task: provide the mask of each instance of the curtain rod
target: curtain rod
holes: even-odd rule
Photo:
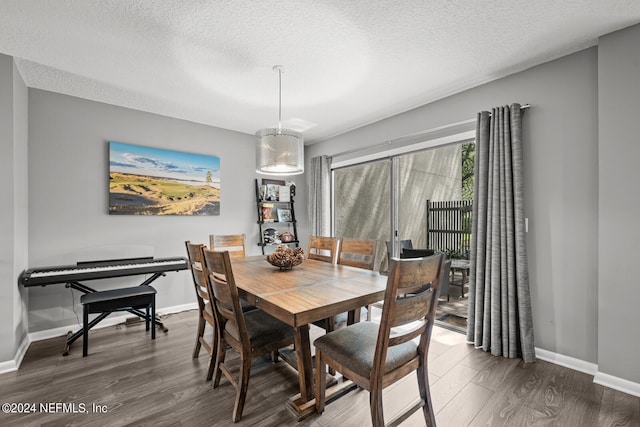
[[[365,147],[361,147],[341,152],[327,157],[331,159],[335,157],[347,156],[353,154],[363,151],[370,150],[381,147],[387,147],[402,140],[409,138],[414,138],[446,129],[471,123],[476,122],[478,118],[474,118],[462,121],[414,133],[386,140],[380,143]],[[525,104],[520,107],[521,110],[527,110],[530,108],[530,104]]]
[[[525,105],[521,105],[520,109],[521,111],[524,110],[528,110],[530,108],[530,104],[523,104]],[[491,116],[491,113],[488,114]]]

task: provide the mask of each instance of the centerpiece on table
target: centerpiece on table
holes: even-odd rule
[[[273,252],[267,256],[267,261],[271,264],[283,270],[288,270],[302,263],[304,259],[304,252],[301,247],[291,248],[286,245],[278,245]]]

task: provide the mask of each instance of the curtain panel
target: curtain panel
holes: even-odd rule
[[[511,358],[522,357],[525,362],[535,362],[534,340],[525,234],[523,183],[522,129],[521,105],[513,105],[494,108],[491,113],[485,111],[478,113],[476,137],[474,205],[473,212],[469,310],[467,339],[477,347],[493,354]]]
[[[331,236],[331,159],[325,155],[321,155],[311,159],[311,167],[309,207],[311,234],[318,236]]]

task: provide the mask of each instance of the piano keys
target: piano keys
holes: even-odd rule
[[[23,271],[19,278],[19,283],[26,287],[33,286],[43,286],[54,284],[127,276],[162,273],[170,271],[184,270],[188,268],[187,260],[183,257],[161,258],[145,257],[143,258],[135,258],[79,262],[75,265],[69,265],[33,268]]]

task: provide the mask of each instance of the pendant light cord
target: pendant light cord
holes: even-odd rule
[[[281,130],[281,111],[282,97],[281,82],[282,70],[282,66],[278,65],[274,65],[273,69],[278,71],[279,77],[279,106],[278,125],[278,129]]]

